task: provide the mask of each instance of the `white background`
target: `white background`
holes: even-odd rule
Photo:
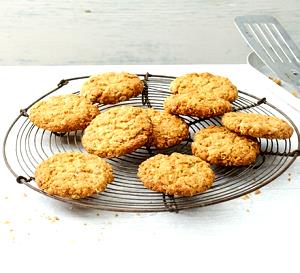
[[[71,0],[22,0],[0,0],[0,65],[72,65],[93,64],[97,65],[108,64],[188,64],[211,63],[244,63],[249,50],[241,36],[234,25],[234,17],[241,15],[265,14],[275,16],[287,30],[298,45],[300,44],[300,0],[294,0],[190,0]]]

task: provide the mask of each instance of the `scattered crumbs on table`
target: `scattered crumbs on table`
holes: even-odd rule
[[[27,235],[30,236],[32,234],[28,232]]]
[[[296,90],[292,90],[291,93],[293,96],[297,97],[298,96],[298,92]]]
[[[115,217],[118,217],[119,216],[117,212],[115,215]]]
[[[55,216],[47,216],[47,218],[50,222],[54,223],[60,220],[59,217]]]
[[[8,198],[8,196],[6,196],[3,198],[7,200]]]
[[[112,222],[110,221],[107,222],[108,225],[112,225]]]
[[[26,193],[25,193],[23,193],[23,197],[25,197],[26,199],[27,195]]]
[[[242,197],[243,200],[246,200],[250,198],[248,194],[244,195]]]
[[[137,216],[140,216],[140,213],[136,213]]]
[[[33,219],[29,218],[27,220],[28,222],[32,222],[30,221]]]
[[[92,13],[92,11],[88,9],[84,10],[85,13]]]
[[[248,209],[246,209],[246,212],[250,212],[250,210]]]
[[[258,189],[256,190],[255,191],[256,196],[257,194],[261,194],[261,193],[260,189]]]
[[[11,224],[11,222],[7,220],[2,223],[4,224]]]
[[[291,173],[288,173],[288,176],[291,176]]]
[[[84,223],[85,226],[87,226],[87,223]]]
[[[292,181],[291,180],[291,178],[288,178],[288,182]]]
[[[269,76],[269,79],[276,83],[277,85],[281,85],[281,80],[273,77]]]
[[[96,216],[100,216],[100,215],[99,211],[97,214],[96,212]]]

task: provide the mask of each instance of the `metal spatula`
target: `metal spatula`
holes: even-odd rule
[[[239,16],[235,18],[235,22],[238,29],[249,45],[266,65],[282,80],[294,86],[295,90],[299,97],[300,91],[300,50],[276,18],[269,16],[251,15],[253,16]]]

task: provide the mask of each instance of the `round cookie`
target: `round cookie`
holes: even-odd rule
[[[192,153],[197,156],[211,164],[221,165],[228,166],[246,166],[251,164],[255,162],[256,158],[260,152],[260,147],[258,141],[249,137],[244,136],[240,136],[224,127],[214,126],[209,127],[201,130],[195,134],[194,141],[192,144]]]
[[[29,118],[33,124],[40,128],[54,132],[68,132],[72,131],[85,129],[94,117],[96,117],[100,112],[96,106],[91,104],[88,100],[83,97],[73,94],[66,94],[68,95],[63,95],[51,97],[46,100],[40,101],[32,106],[29,113]]]
[[[170,86],[170,90],[175,94],[198,93],[206,97],[210,97],[221,98],[228,101],[232,102],[237,99],[238,95],[238,91],[236,87],[231,82],[228,78],[214,75],[209,73],[190,73],[177,78],[171,82]]]
[[[153,127],[153,131],[151,136],[146,146],[152,146],[161,149],[171,147],[180,143],[184,140],[188,138],[189,134],[189,128],[187,124],[180,118],[165,112],[161,112],[153,109],[149,108],[145,110],[151,121]]]
[[[197,157],[178,153],[172,153],[170,156],[168,155],[159,154],[148,159],[141,164],[138,169],[138,176],[146,187],[151,190],[170,195],[181,196],[191,196],[208,190],[211,186],[214,180],[215,175],[209,164]]]
[[[207,118],[211,117],[220,116],[227,112],[233,111],[230,102],[229,102],[220,98],[205,98],[201,95],[195,94],[182,94],[172,95],[166,98],[164,103],[164,107],[165,111],[172,114],[179,115],[195,116],[201,118]]]
[[[82,138],[82,143],[85,149],[90,153],[103,157],[111,158],[112,157],[117,157],[134,151],[147,143],[149,138],[152,133],[152,125],[150,119],[145,111],[140,108],[128,106],[118,106],[120,107],[115,107],[103,112],[96,117],[86,129]]]
[[[84,198],[105,190],[107,184],[113,181],[113,176],[112,167],[102,159],[94,155],[85,154],[78,152],[63,152],[50,157],[44,161],[36,168],[35,175],[35,180],[39,188],[51,195],[55,195],[75,199]]]
[[[230,130],[240,134],[255,137],[271,139],[286,139],[291,137],[293,133],[293,129],[287,122],[276,117],[263,115],[262,114],[248,113],[236,112],[234,113],[229,113],[225,114],[222,118],[222,122],[224,126]]]
[[[114,104],[118,102],[127,100],[130,98],[135,97],[141,94],[143,90],[144,86],[143,81],[136,75],[124,72],[108,72],[101,74],[97,75],[93,75],[86,80],[81,88],[80,94],[88,99],[93,103]]]

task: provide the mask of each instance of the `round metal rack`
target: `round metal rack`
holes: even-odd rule
[[[190,138],[179,145],[165,150],[147,149],[143,147],[130,154],[120,157],[106,160],[113,166],[115,180],[103,192],[84,199],[74,200],[50,195],[39,189],[34,181],[34,172],[37,165],[50,156],[57,153],[67,151],[78,151],[85,152],[81,144],[82,131],[78,131],[64,134],[58,134],[40,129],[32,124],[28,118],[27,112],[33,104],[42,99],[53,94],[57,94],[65,86],[72,81],[79,82],[89,76],[85,76],[62,80],[55,89],[44,95],[26,108],[21,110],[18,116],[9,128],[4,140],[3,147],[4,159],[8,168],[16,178],[17,182],[25,185],[38,192],[61,201],[80,206],[114,211],[141,212],[175,211],[215,204],[233,199],[254,191],[272,181],[282,174],[296,159],[299,155],[300,137],[298,129],[289,117],[268,102],[266,98],[258,98],[245,92],[239,91],[239,98],[233,104],[234,111],[241,111],[273,115],[288,121],[294,129],[294,133],[291,139],[283,140],[275,140],[259,139],[261,146],[261,153],[254,164],[246,167],[228,167],[212,166],[216,174],[216,178],[212,187],[206,192],[190,197],[175,197],[154,192],[145,188],[136,175],[138,166],[141,162],[154,155],[160,153],[169,154],[175,151],[191,155],[190,145],[194,135],[199,129],[214,125],[221,125],[219,118],[201,119],[193,117],[181,116],[189,126]],[[168,76],[145,74],[139,74],[146,85],[141,96],[113,105],[99,105],[100,112],[119,105],[128,105],[140,107],[152,107],[159,110],[163,110],[163,103],[165,98],[170,95],[169,86],[174,77]]]

